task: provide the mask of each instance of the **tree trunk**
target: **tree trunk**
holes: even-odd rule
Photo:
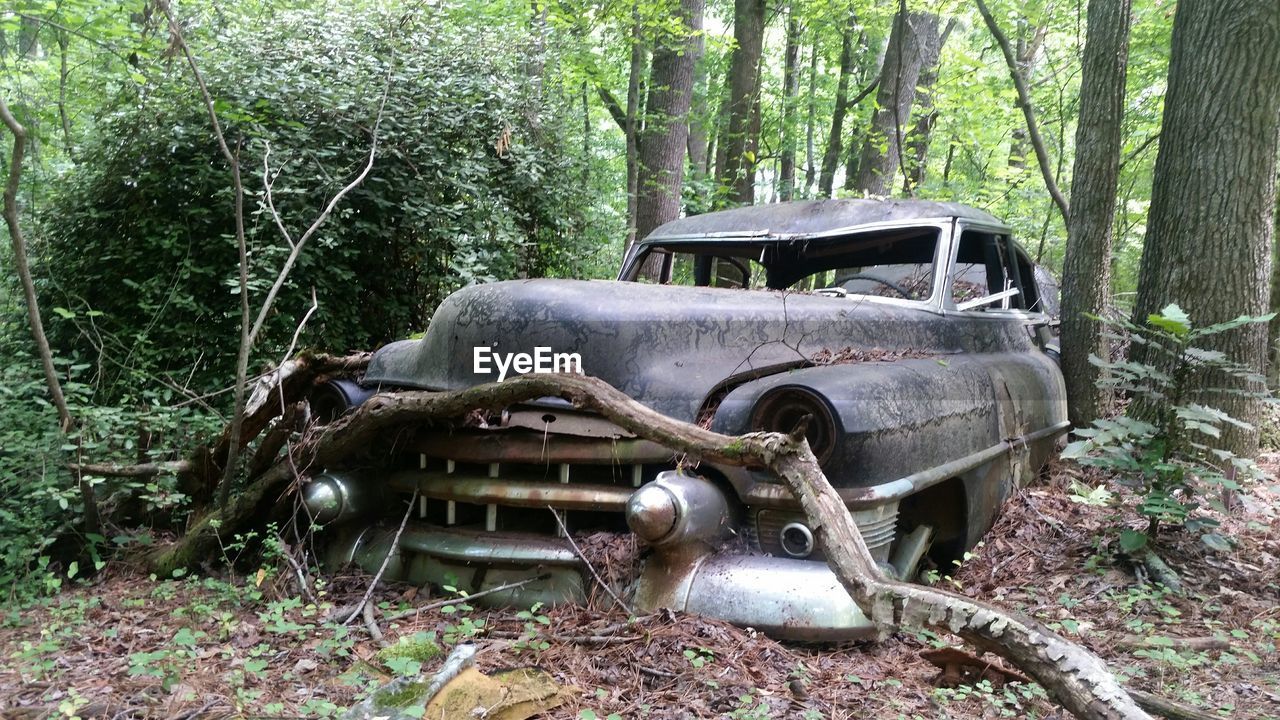
[[[727,132],[722,141],[724,152],[723,170],[718,179],[720,184],[729,189],[728,200],[733,203],[750,204],[754,201],[755,167],[757,161],[759,126],[759,81],[764,29],[765,0],[734,0],[734,32],[735,44],[730,61],[729,78],[730,89]]]
[[[922,67],[926,60],[926,47],[938,45],[938,16],[932,13],[907,11],[904,1],[895,17],[881,72],[876,111],[859,156],[856,189],[872,195],[886,195],[891,192],[896,174],[905,167],[902,145],[904,123],[909,120]]]
[[[805,178],[803,192],[805,198],[811,197],[812,189],[816,178],[815,153],[816,106],[815,98],[816,94],[817,65],[818,53],[818,38],[814,36],[810,56],[807,98]]]
[[[703,0],[681,0],[682,31],[677,34],[665,34],[656,41],[652,64],[646,123],[640,144],[638,194],[636,222],[637,237],[641,239],[658,226],[679,217],[692,93],[694,64],[701,52]]]
[[[3,194],[3,214],[10,236],[14,263],[24,294],[32,337],[44,371],[48,391],[59,418],[59,423],[63,432],[69,431],[73,423],[53,362],[51,349],[44,331],[33,279],[28,262],[25,241],[19,222],[17,201],[23,162],[28,136],[26,129],[14,117],[4,99],[0,97],[0,119],[13,136],[13,150],[9,162],[8,175]]]
[[[906,139],[906,158],[907,164],[904,182],[904,193],[909,196],[915,196],[915,190],[925,179],[931,134],[937,119],[937,112],[934,106],[933,88],[938,78],[941,52],[957,22],[956,18],[951,18],[939,37],[929,36],[923,52],[924,58],[919,80],[916,101],[916,121]]]
[[[708,116],[713,85],[710,81],[705,54],[701,54],[695,63],[692,100],[689,118],[689,130],[686,144],[690,176],[690,181],[694,184],[697,200],[694,207],[685,208],[690,213],[702,212],[707,208],[706,201],[705,180],[707,176],[707,155],[709,150],[710,136],[707,129],[710,122]]]
[[[858,23],[857,17],[851,12],[842,38],[839,75],[827,147],[824,153],[818,183],[818,195],[827,198],[832,196],[835,173],[839,163],[843,145],[843,126],[848,107],[848,90],[855,63],[855,46],[854,39]]]
[[[1039,52],[1043,45],[1048,28],[1045,24],[1033,29],[1030,39],[1020,33],[1015,50],[1015,66],[1019,74],[1029,82],[1036,64]],[[1028,149],[1028,132],[1026,127],[1014,128],[1010,145],[1008,165],[1015,168],[1025,168]]]
[[[1269,308],[1278,314],[1268,323],[1269,351],[1267,376],[1268,386],[1273,392],[1280,389],[1280,311],[1280,265],[1280,243],[1273,240],[1271,281]],[[1280,235],[1280,214],[1276,218],[1277,225],[1276,232]]]
[[[778,184],[778,196],[781,201],[788,201],[794,199],[796,179],[796,130],[795,126],[796,102],[799,92],[799,61],[801,34],[801,26],[793,4],[788,18],[784,56],[784,69],[781,126],[782,143]]]
[[[633,30],[631,42],[624,131],[626,146],[627,200],[627,235],[625,241],[624,252],[630,248],[637,238],[637,214],[639,167],[638,143],[640,128],[641,85],[648,58],[643,39],[644,26],[640,20],[638,8],[633,6]]]
[[[1135,315],[1138,323],[1170,302],[1179,304],[1200,327],[1242,314],[1257,315],[1266,312],[1276,201],[1276,163],[1280,132],[1276,119],[1280,112],[1280,5],[1272,0],[1183,0],[1177,4],[1159,151],[1156,163],[1144,251],[1140,267]],[[1265,369],[1266,326],[1252,324],[1208,339],[1207,345],[1260,372]],[[1239,419],[1255,424],[1261,414],[1261,403],[1248,397],[1220,394],[1206,400]],[[1228,426],[1217,446],[1248,456],[1256,455],[1259,433]],[[1139,360],[1156,361],[1136,346],[1132,351]]]
[[[1084,314],[1102,315],[1110,294],[1110,257],[1122,136],[1131,0],[1089,0],[1087,33],[1082,62],[1082,75],[1071,196],[1073,216],[1069,229],[1062,279],[1062,365],[1069,401],[1069,418],[1075,427],[1085,427],[1104,413],[1106,396],[1097,385],[1099,369],[1088,360],[1091,353],[1107,358],[1100,326]]]

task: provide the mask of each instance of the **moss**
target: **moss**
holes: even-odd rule
[[[743,441],[739,438],[735,438],[723,446],[722,451],[725,456],[732,458],[740,458],[745,449]]]
[[[443,650],[435,640],[434,633],[416,633],[412,636],[400,638],[396,644],[378,651],[379,658],[384,661],[394,658],[402,658],[416,661],[424,664],[437,658],[443,654]]]
[[[377,708],[406,708],[418,703],[430,685],[424,681],[414,681],[401,684],[393,683],[387,687],[375,692],[374,699]]]

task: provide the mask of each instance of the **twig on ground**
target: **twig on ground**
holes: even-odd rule
[[[559,528],[575,552],[583,562],[599,586],[603,588],[619,607],[630,616],[635,614],[631,608],[620,598],[608,584],[604,582],[592,564],[573,539],[559,513],[549,505],[547,507],[555,519]]]
[[[309,586],[306,574],[301,566],[293,556],[291,548],[286,547],[283,555],[294,571],[299,584],[300,592],[305,595],[310,603],[315,604],[316,599]]]
[[[398,528],[393,538],[389,548],[378,571],[370,583],[364,595],[347,618],[343,621],[342,625],[347,625],[361,612],[370,599],[377,585],[380,581],[390,562],[391,557],[398,551],[400,538],[407,524],[408,519],[417,505],[418,492],[416,488]]]
[[[389,647],[390,643],[386,640],[376,622],[374,605],[370,603],[365,603],[363,607],[362,613],[364,624],[374,642],[384,648]]]
[[[641,636],[593,635],[566,635],[552,634],[543,638],[552,641],[577,644],[603,645],[641,640]],[[512,631],[496,630],[486,633],[486,637],[501,639],[519,639],[525,637],[525,633]]]
[[[1125,635],[1115,642],[1114,648],[1125,651],[1146,648],[1167,648],[1200,652],[1214,650],[1220,650],[1224,651],[1230,649],[1231,644],[1227,639],[1212,636],[1190,637],[1152,636]]]
[[[1171,720],[1213,720],[1222,716],[1207,712],[1146,692],[1129,688],[1125,689],[1139,706],[1146,710],[1160,715]]]

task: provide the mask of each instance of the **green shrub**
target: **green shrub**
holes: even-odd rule
[[[1120,539],[1123,550],[1138,551],[1164,526],[1178,526],[1196,532],[1211,549],[1227,549],[1229,542],[1214,530],[1220,524],[1204,510],[1223,512],[1220,489],[1234,490],[1260,474],[1253,461],[1212,445],[1228,424],[1247,429],[1249,425],[1216,407],[1191,400],[1238,392],[1271,400],[1262,377],[1250,369],[1230,361],[1224,353],[1197,346],[1204,339],[1253,323],[1266,323],[1273,316],[1245,317],[1197,329],[1183,309],[1171,304],[1139,326],[1126,320],[1099,320],[1134,344],[1148,345],[1161,360],[1160,366],[1126,360],[1107,362],[1095,356],[1090,360],[1105,370],[1101,385],[1126,393],[1131,403],[1123,415],[1095,420],[1092,426],[1075,431],[1076,440],[1067,446],[1062,457],[1112,471],[1116,481],[1135,490],[1139,500],[1134,510],[1147,523],[1145,532],[1124,530]]]
[[[596,199],[581,186],[582,160],[566,137],[568,101],[549,91],[538,93],[526,74],[523,29],[505,28],[423,7],[412,17],[332,4],[322,10],[278,10],[270,18],[238,16],[189,31],[229,142],[238,149],[245,188],[251,304],[256,309],[289,251],[264,202],[264,160],[269,153],[275,204],[296,239],[334,193],[356,176],[369,153],[371,130],[384,88],[388,88],[374,171],[345,200],[305,250],[264,329],[254,364],[278,359],[316,291],[320,307],[303,336],[303,344],[336,352],[371,348],[423,328],[435,303],[451,290],[474,282],[561,272],[604,247],[587,225]],[[48,235],[45,266],[55,287],[56,303],[81,317],[98,312],[93,324],[56,319],[50,328],[61,353],[106,364],[100,383],[112,401],[142,376],[166,377],[212,391],[233,375],[239,314],[231,180],[185,63],[156,57],[145,84],[113,102],[43,216]]]
[[[47,388],[40,364],[30,350],[31,339],[24,312],[0,314],[0,404],[0,538],[0,593],[18,597],[56,590],[66,580],[90,576],[115,546],[147,538],[146,531],[152,526],[171,527],[181,518],[185,500],[171,475],[141,479],[84,477],[93,486],[100,512],[118,522],[137,523],[142,532],[130,536],[90,537],[84,532],[84,505],[79,485],[67,465],[72,462],[103,463],[177,459],[216,430],[217,420],[194,406],[179,406],[173,390],[135,392],[122,397],[122,407],[95,407],[89,401],[92,366],[56,361],[66,399],[79,426],[66,435],[61,432],[56,411],[47,399]]]

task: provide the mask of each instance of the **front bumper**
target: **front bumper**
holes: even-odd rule
[[[649,550],[630,601],[635,611],[648,613],[663,608],[726,620],[783,639],[832,641],[874,638],[877,630],[856,606],[825,562],[762,554],[733,531],[722,489],[708,479],[667,471],[643,486],[648,495],[661,488],[679,499],[671,511],[672,527]],[[590,587],[586,566],[571,542],[563,537],[500,530],[492,525],[471,528],[432,523],[425,517],[411,521],[395,541],[398,526],[344,523],[328,529],[326,567],[353,563],[375,573],[387,560],[383,578],[418,584],[448,585],[474,594],[514,585],[518,587],[489,593],[478,601],[487,605],[528,607],[534,604],[587,603]],[[473,484],[454,478],[404,473],[390,475],[383,483],[401,495],[418,482],[421,515],[426,516],[426,502],[455,502],[465,496],[469,501],[524,506],[526,512],[552,507],[559,511],[627,511],[628,499],[642,494],[627,488],[582,487],[477,481]],[[854,512],[855,520],[886,566],[897,506],[888,505]],[[377,480],[369,477],[323,476],[310,494],[332,504],[325,516],[336,519],[343,514],[332,506],[333,498],[354,500]],[[900,563],[915,565],[928,540],[921,537],[915,551],[901,555]]]

